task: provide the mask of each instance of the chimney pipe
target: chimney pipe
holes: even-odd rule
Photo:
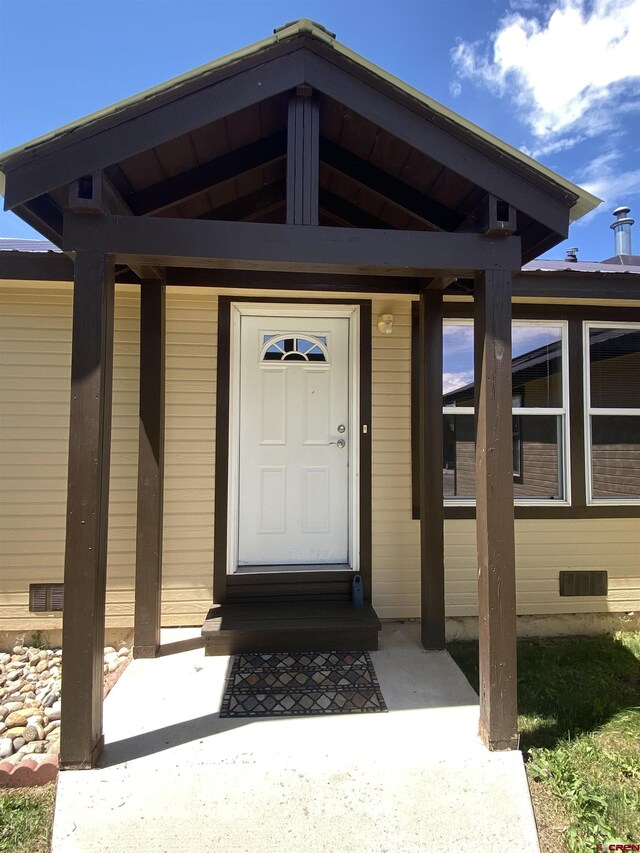
[[[618,217],[610,226],[614,231],[615,237],[615,255],[631,255],[631,227],[634,223],[633,219],[626,216],[630,212],[630,208],[626,206],[622,206],[613,211],[613,215]]]
[[[566,257],[565,259],[567,262],[576,263],[577,259],[578,247],[566,248]]]

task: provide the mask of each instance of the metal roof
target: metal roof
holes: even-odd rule
[[[522,266],[522,272],[555,273],[559,272],[580,273],[586,273],[627,274],[640,275],[640,265],[632,264],[623,264],[617,261],[587,262],[579,261],[573,262],[565,260],[536,259]]]
[[[52,252],[61,253],[61,249],[52,242],[40,239],[22,238],[0,237],[0,251],[37,252]]]
[[[375,75],[448,121],[476,137],[563,190],[577,196],[577,201],[570,211],[570,220],[575,221],[600,204],[600,199],[554,172],[507,143],[484,130],[448,108],[343,45],[324,27],[308,19],[303,18],[276,29],[271,36],[142,92],[0,154],[0,166],[11,157],[36,148],[48,142],[146,101],[180,87],[214,71],[259,53],[283,41],[303,35],[310,36],[328,45],[339,54]],[[0,170],[0,194],[4,194],[5,175]]]

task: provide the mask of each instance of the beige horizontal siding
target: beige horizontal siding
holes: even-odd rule
[[[212,602],[214,499],[216,370],[218,300],[214,292],[207,289],[185,291],[169,286],[167,293],[166,415],[162,617],[164,625],[201,624]]]
[[[0,630],[49,629],[60,627],[60,615],[28,613],[29,583],[57,583],[63,581],[65,536],[73,290],[71,283],[26,285],[0,285]],[[135,556],[135,517],[137,476],[139,292],[136,287],[117,284],[115,306],[112,455],[109,515],[107,625],[123,624],[118,615],[110,606],[112,597],[125,589],[131,602]]]
[[[72,293],[71,285],[0,286],[0,630],[45,629],[60,626],[58,616],[28,614],[28,583],[62,581],[64,557]],[[163,625],[200,624],[212,599],[217,321],[217,295],[211,289],[167,288],[166,430]],[[406,618],[419,616],[419,523],[411,519],[411,315],[409,299],[377,297],[373,298],[372,481],[374,604],[383,618]],[[516,525],[518,613],[527,614],[631,610],[640,607],[640,524],[636,518],[566,521],[518,521]],[[107,623],[110,628],[131,625],[133,617],[138,420],[139,308],[137,288],[118,285],[116,293],[116,329],[107,608]],[[476,614],[475,521],[451,519],[445,526],[447,615],[454,616]],[[606,569],[610,575],[608,598],[559,598],[558,571],[580,569]],[[394,313],[393,335],[384,337],[375,328],[378,314]]]
[[[378,298],[372,304],[372,513],[373,603],[382,618],[419,616],[420,601],[419,524],[412,520],[411,465],[411,304],[408,300]],[[383,313],[392,313],[394,317],[392,335],[382,335],[377,328],[377,317]]]

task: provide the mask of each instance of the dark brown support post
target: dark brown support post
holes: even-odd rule
[[[419,344],[418,348],[419,368],[419,453],[421,573],[421,634],[424,647],[431,650],[443,649],[445,645],[444,550],[443,464],[442,372],[443,354],[443,290],[425,290],[421,292],[419,310]]]
[[[160,643],[162,573],[164,433],[165,363],[165,285],[156,281],[143,280],[141,284],[140,329],[140,394],[136,560],[134,658],[154,658]]]
[[[319,193],[319,104],[310,87],[301,85],[289,101],[287,154],[287,224],[310,225],[318,225]]]
[[[509,272],[492,270],[478,273],[475,279],[474,303],[476,417],[476,513],[478,566],[479,624],[480,735],[489,749],[514,749],[518,746],[517,722],[516,623],[512,435],[511,276]]]
[[[113,343],[114,266],[110,257],[100,253],[77,252],[75,262],[73,317],[67,519],[64,584],[65,588],[63,631],[64,669],[62,677],[62,722],[60,764],[66,768],[89,768],[94,766],[102,750],[103,674],[111,422]]]

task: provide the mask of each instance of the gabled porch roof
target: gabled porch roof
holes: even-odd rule
[[[283,223],[286,206],[287,111],[292,90],[319,97],[319,225],[418,231],[479,231],[489,195],[511,205],[516,212],[515,234],[520,236],[525,261],[565,238],[569,223],[599,204],[595,197],[340,44],[324,27],[304,19],[277,29],[272,36],[77,121],[0,155],[0,185],[6,193],[5,205],[62,246],[63,214],[69,204],[69,185],[100,170],[119,201],[109,212],[158,217]]]

